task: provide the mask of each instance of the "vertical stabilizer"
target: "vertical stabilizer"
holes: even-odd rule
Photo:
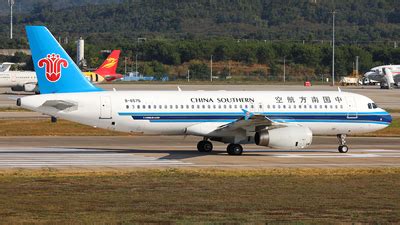
[[[32,54],[33,62],[37,76],[40,93],[44,94],[49,93],[59,93],[82,92],[87,92],[102,91],[100,89],[89,82],[74,62],[45,26],[26,26],[26,30]]]
[[[118,64],[120,53],[122,51],[118,50],[113,50],[107,58],[103,63],[95,72],[96,73],[102,75],[112,75],[116,74],[116,71]]]

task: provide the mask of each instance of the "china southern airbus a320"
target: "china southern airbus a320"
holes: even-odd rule
[[[196,148],[201,152],[211,152],[213,148],[212,141],[227,143],[227,154],[240,155],[243,151],[242,144],[254,144],[273,148],[302,149],[311,145],[313,135],[337,135],[339,142],[338,151],[344,153],[348,151],[345,140],[346,135],[376,131],[387,127],[393,118],[387,112],[380,108],[370,99],[361,95],[336,91],[325,92],[299,91],[183,91],[104,91],[91,84],[82,74],[79,69],[46,28],[42,26],[29,26],[26,28],[41,92],[40,95],[24,97],[17,100],[17,105],[32,110],[56,117],[100,128],[126,132],[157,135],[194,135],[200,138]]]

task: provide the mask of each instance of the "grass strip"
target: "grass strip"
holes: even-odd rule
[[[400,222],[400,168],[376,168],[374,169],[291,169],[245,170],[181,169],[176,169],[81,171],[60,171],[52,169],[40,170],[16,170],[0,171],[0,217],[3,223],[9,224],[22,223],[128,223],[259,223],[271,222],[292,223],[370,223],[383,224]]]

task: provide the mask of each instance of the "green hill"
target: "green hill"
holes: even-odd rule
[[[92,0],[81,1],[71,0],[39,1],[30,1],[29,13],[17,13],[16,32],[23,33],[24,24],[45,24],[57,32],[83,35],[97,33],[107,37],[111,35],[119,37],[136,37],[142,35],[164,36],[174,38],[182,38],[194,36],[206,38],[223,36],[237,38],[278,40],[311,41],[331,40],[331,13],[332,9],[337,9],[337,35],[338,41],[351,42],[361,42],[392,40],[398,39],[400,35],[400,4],[395,0],[337,0],[334,5],[331,0],[200,0],[192,1],[170,0],[122,0],[118,1]],[[1,30],[7,31],[8,17],[4,15],[1,19]]]

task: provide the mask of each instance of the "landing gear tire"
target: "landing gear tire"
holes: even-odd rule
[[[349,150],[347,145],[342,145],[338,147],[338,151],[341,153],[347,153],[348,151]]]
[[[338,134],[337,136],[339,143],[338,151],[341,153],[347,153],[349,149],[347,145],[346,144],[346,135],[344,134]]]
[[[198,142],[197,147],[197,148],[199,152],[211,152],[213,149],[213,145],[210,141],[206,141],[205,140]]]
[[[242,155],[243,151],[243,147],[239,144],[229,144],[227,147],[227,153],[230,155]]]

